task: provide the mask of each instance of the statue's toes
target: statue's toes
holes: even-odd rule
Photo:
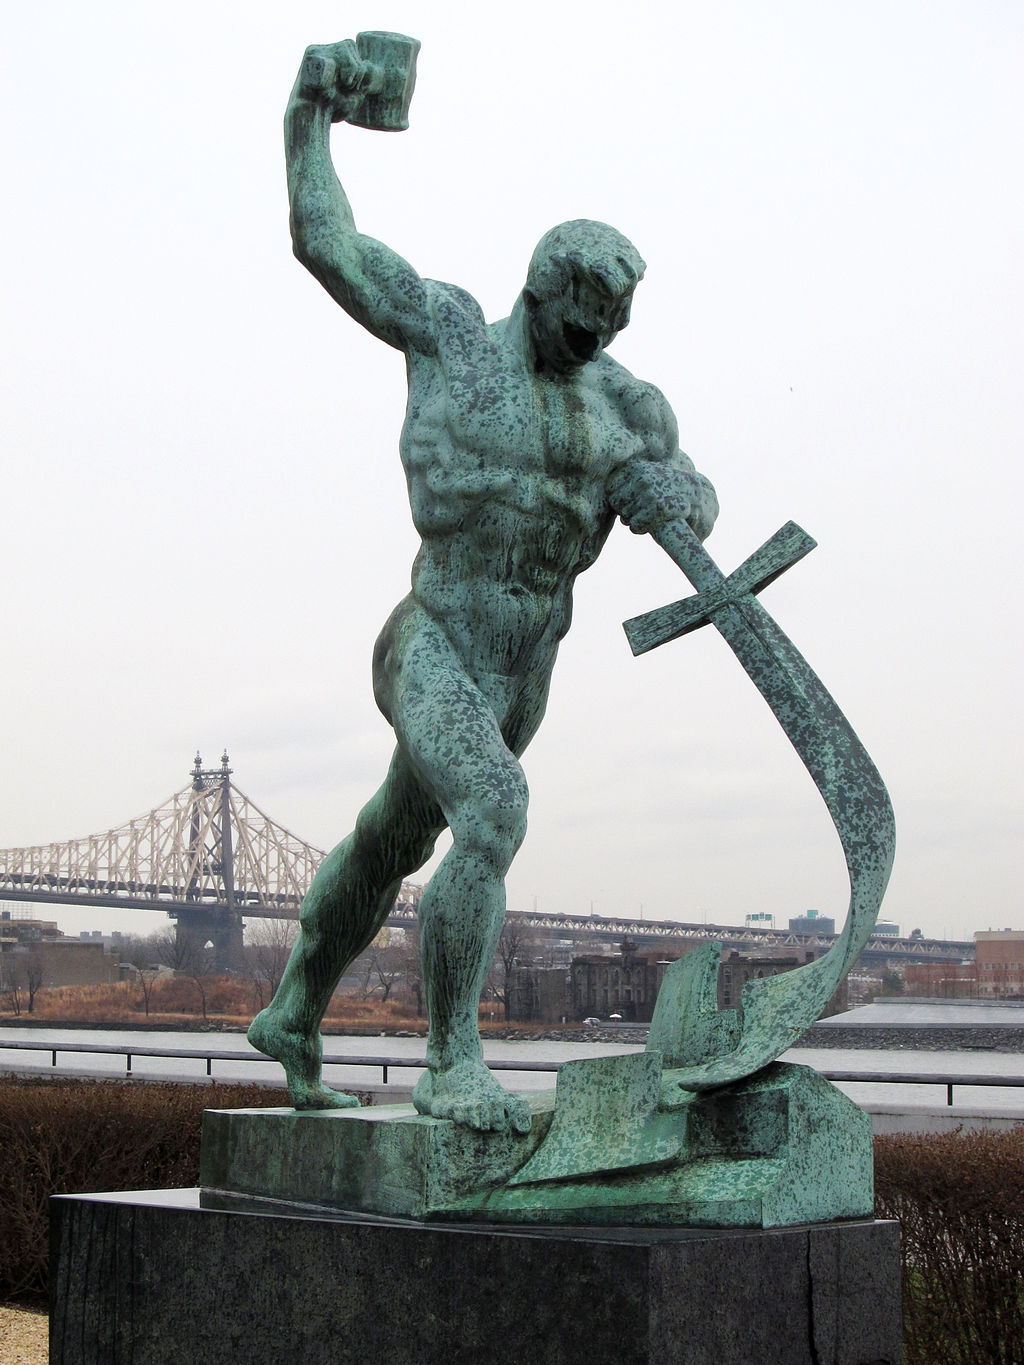
[[[342,1109],[360,1107],[360,1102],[356,1096],[333,1090],[328,1087],[322,1086],[315,1089],[301,1091],[292,1099],[295,1109],[304,1110]]]
[[[455,1107],[452,1115],[456,1122],[464,1124],[479,1132],[503,1132],[510,1129],[519,1134],[529,1133],[531,1125],[531,1118],[528,1106],[519,1101],[510,1101],[501,1098],[487,1099],[482,1098],[475,1102]]]
[[[361,1107],[360,1100],[354,1095],[343,1092],[335,1091],[325,1086],[321,1094],[327,1098],[327,1107],[343,1109]]]
[[[456,1103],[451,1105],[435,1106],[434,1112],[436,1117],[449,1118],[457,1124],[480,1130],[481,1125],[478,1119],[479,1111],[479,1105],[464,1103]]]
[[[505,1104],[500,1100],[490,1101],[487,1107],[487,1116],[488,1120],[487,1127],[489,1131],[504,1131],[508,1126],[508,1118]]]
[[[413,1104],[419,1114],[427,1116],[438,1116],[434,1113],[433,1098],[433,1091],[431,1073],[427,1070],[416,1083],[413,1090],[412,1099]]]
[[[503,1105],[498,1101],[493,1101],[482,1097],[477,1099],[453,1104],[446,1116],[451,1118],[454,1122],[478,1132],[500,1131],[506,1127],[506,1118]]]
[[[529,1106],[521,1100],[516,1100],[508,1109],[508,1119],[514,1132],[524,1135],[530,1132],[532,1124]]]

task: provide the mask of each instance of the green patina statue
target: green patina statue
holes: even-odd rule
[[[420,545],[411,588],[382,630],[374,655],[374,693],[398,740],[390,771],[349,836],[324,861],[303,903],[300,935],[279,990],[248,1032],[253,1045],[283,1063],[295,1111],[351,1110],[356,1100],[322,1085],[319,1023],[340,974],[382,926],[402,880],[425,862],[445,826],[454,843],[424,892],[419,916],[430,1025],[426,1072],[415,1088],[414,1104],[335,1116],[289,1112],[207,1115],[203,1183],[214,1199],[231,1190],[418,1217],[766,1226],[871,1213],[871,1123],[849,1100],[808,1068],[776,1063],[814,1021],[870,937],[895,853],[893,815],[881,777],[838,706],[756,595],[815,546],[790,522],[727,576],[702,547],[719,510],[712,487],[678,448],[676,422],[663,395],[609,358],[605,349],[624,326],[645,263],[621,233],[588,219],[561,224],[541,239],[510,317],[489,326],[467,292],[420,277],[402,258],[358,232],[329,155],[330,125],[341,120],[377,129],[405,128],[418,43],[394,34],[361,34],[357,41],[308,50],[287,111],[286,136],[293,239],[297,256],[356,321],[407,356],[410,397],[400,446]],[[672,964],[661,986],[646,1053],[573,1062],[561,1069],[556,1092],[526,1100],[500,1088],[483,1062],[476,1010],[505,912],[504,877],[525,833],[528,791],[519,759],[541,721],[559,642],[569,629],[574,579],[596,559],[617,518],[660,543],[698,592],[624,624],[637,655],[711,622],[725,638],[787,734],[825,801],[840,838],[852,888],[846,924],[830,952],[797,970],[747,983],[740,1011],[717,1009],[718,944],[707,945]]]
[[[349,1107],[356,1100],[321,1085],[319,1022],[341,973],[382,927],[402,880],[423,864],[446,825],[454,844],[424,891],[419,913],[429,1021],[428,1070],[414,1094],[417,1110],[484,1130],[530,1128],[526,1104],[499,1086],[483,1063],[476,1014],[505,913],[504,877],[525,835],[528,789],[519,759],[540,724],[559,643],[570,626],[574,580],[595,561],[618,516],[639,534],[683,522],[704,538],[718,513],[715,491],[678,447],[676,421],[663,395],[612,360],[605,350],[627,323],[644,262],[625,236],[601,223],[578,219],[551,229],[534,252],[524,288],[507,318],[488,325],[476,300],[457,286],[423,279],[396,252],[359,232],[330,158],[329,136],[335,121],[365,122],[366,101],[390,81],[399,88],[373,126],[403,127],[394,103],[408,98],[409,47],[394,35],[360,35],[364,52],[375,41],[377,62],[366,60],[352,41],[308,51],[286,113],[286,148],[294,253],[352,318],[407,357],[409,398],[400,447],[420,549],[413,566],[411,591],[387,620],[374,651],[373,674],[376,702],[396,732],[397,747],[384,783],[358,816],[354,832],[326,857],[302,905],[300,936],[277,994],[249,1031],[252,1044],[282,1062],[296,1108]]]

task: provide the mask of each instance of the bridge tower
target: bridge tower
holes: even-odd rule
[[[183,952],[193,945],[213,944],[217,972],[240,970],[243,966],[243,919],[235,900],[234,859],[229,758],[225,750],[218,769],[203,769],[200,753],[196,753],[192,774],[192,794],[188,862],[192,872],[185,894],[186,907],[170,912],[176,920],[176,937]],[[212,877],[219,883],[220,895],[217,902],[212,903],[201,895],[201,883]]]

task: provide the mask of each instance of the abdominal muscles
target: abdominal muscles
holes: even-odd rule
[[[571,624],[572,589],[576,576],[593,561],[608,529],[592,524],[587,535],[577,519],[550,505],[539,515],[492,501],[479,508],[467,510],[460,527],[426,534],[413,569],[413,596],[445,630],[466,665],[509,676],[547,663]]]

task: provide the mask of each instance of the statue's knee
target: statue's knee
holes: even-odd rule
[[[515,806],[510,808],[503,814],[502,829],[512,848],[513,853],[517,852],[525,838],[527,827],[527,809],[528,803],[525,789],[522,798]]]
[[[298,919],[304,950],[308,952],[317,950],[323,940],[323,934],[321,926],[322,916],[318,906],[309,904],[308,895],[300,909]]]
[[[376,811],[368,812],[364,810],[357,819],[351,841],[353,862],[360,875],[370,879],[390,881],[396,876],[406,877],[416,870],[431,856],[437,836],[436,829],[429,826],[421,818],[411,817],[404,820],[396,814],[385,822]]]
[[[504,873],[524,840],[527,826],[527,791],[523,782],[521,791],[503,794],[501,799],[475,801],[451,826],[456,843],[468,850],[481,854],[499,870]]]

